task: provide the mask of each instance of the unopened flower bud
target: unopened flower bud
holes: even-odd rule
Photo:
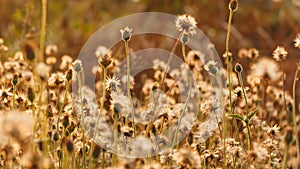
[[[243,68],[241,64],[237,63],[235,66],[235,70],[237,73],[241,73],[243,70]]]
[[[288,130],[287,128],[287,132],[285,137],[285,141],[288,145],[289,144],[292,142],[293,138],[293,131],[290,127]]]
[[[12,79],[11,82],[15,87],[18,83],[20,81],[18,79],[18,75],[16,74],[14,74]]]
[[[131,35],[132,29],[131,29],[127,27],[125,27],[125,28],[120,30],[123,42],[124,41],[129,41],[131,37]]]
[[[234,12],[238,9],[238,0],[231,0],[229,4],[229,9]]]
[[[73,75],[72,70],[73,69],[69,69],[66,75],[66,78],[69,82],[72,78],[72,73]]]

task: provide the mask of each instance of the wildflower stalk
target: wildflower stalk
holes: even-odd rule
[[[231,115],[232,113],[232,98],[231,94],[232,90],[231,75],[232,69],[232,65],[231,60],[233,60],[229,58],[229,46],[230,34],[231,24],[233,16],[233,11],[230,7],[229,9],[230,13],[229,14],[228,23],[227,32],[225,48],[225,54],[227,62],[228,84],[229,90],[230,109],[230,111]],[[227,132],[226,134],[227,126],[226,121],[225,112],[223,112],[223,148],[223,162],[224,160],[223,168],[226,168],[226,147],[225,149],[226,138]]]
[[[284,64],[283,60],[281,60],[281,64],[282,74],[282,87],[283,101],[283,110],[282,108],[283,112],[287,113],[286,114],[286,117],[287,119],[286,119],[288,123],[288,116],[289,117],[288,113],[286,109],[286,100],[285,96],[284,83],[284,76],[285,78],[284,71]]]
[[[60,118],[62,111],[64,107],[65,102],[66,104],[67,95],[69,88],[69,81],[67,80],[65,81],[66,85],[66,86],[64,94],[63,102],[61,104],[58,115],[57,124],[57,129],[58,127]]]
[[[82,150],[83,155],[82,162],[82,168],[85,169],[86,167],[86,155],[85,138],[84,121],[84,117],[83,104],[82,87],[81,76],[81,72],[77,72],[77,79],[79,91],[80,104],[81,108],[81,116],[82,132],[82,141],[83,145]]]
[[[284,141],[285,141],[285,149],[283,162],[282,169],[286,169],[287,163],[288,153],[290,145],[293,139],[293,133],[292,129],[288,128],[286,133]]]
[[[296,101],[296,84],[298,79],[298,75],[300,67],[300,62],[299,60],[297,67],[294,78],[293,85],[293,92],[292,90],[293,94],[293,126],[296,138],[295,137],[297,152],[297,159],[299,159],[300,158],[299,141],[299,137],[297,128],[296,115],[296,108],[297,110],[296,104],[297,106]]]
[[[242,89],[243,94],[245,102],[246,102],[246,117],[250,116],[249,115],[249,108],[247,96],[245,91],[245,87],[244,86],[241,71],[242,73],[242,66],[239,64],[236,65],[236,70],[236,71],[238,75],[239,82]],[[247,130],[247,144],[248,150],[251,150],[251,138],[249,125],[249,121],[247,120],[245,120],[245,122]],[[240,71],[237,70],[239,67],[240,69]]]
[[[284,157],[282,165],[283,163],[282,168],[282,169],[286,169],[287,163],[287,159],[289,147],[289,145],[290,144],[286,143],[284,154]]]
[[[106,168],[105,167],[105,150],[103,148],[102,157],[102,165],[101,163],[102,169]]]
[[[185,102],[184,106],[181,112],[179,117],[177,126],[175,132],[172,144],[172,147],[175,146],[175,145],[177,141],[177,137],[181,122],[188,104],[191,92],[192,87],[192,83],[190,75],[188,78],[189,80],[189,88],[187,98]],[[182,53],[185,63],[187,63],[186,55],[185,50],[185,45],[186,44],[182,43]],[[177,147],[177,149],[179,145],[178,143]]]
[[[46,34],[46,28],[47,12],[47,0],[42,0],[42,13],[41,22],[40,39],[40,61],[44,61],[44,53]]]
[[[99,122],[104,106],[104,104],[106,96],[106,88],[105,90],[106,83],[107,71],[107,67],[105,66],[103,66],[103,89],[102,98],[101,102],[100,109],[97,119],[96,124],[96,129],[97,127]],[[91,147],[90,158],[92,157],[92,152],[94,148],[94,144],[92,144]],[[92,140],[95,140],[95,131],[94,129],[93,136]],[[90,164],[93,162],[90,160],[89,165],[89,166],[93,164]]]
[[[117,139],[118,135],[118,130],[117,132],[118,122],[116,118],[114,120],[114,135],[113,150],[112,165],[113,166],[117,164],[117,154],[116,156],[117,152],[117,143],[118,139],[117,141],[118,137]]]
[[[238,76],[239,80],[242,90],[245,102],[246,102],[246,116],[248,116],[249,112],[249,108],[247,96],[245,90],[245,88],[243,84],[243,80],[242,77],[241,72],[238,72]]]
[[[124,41],[125,43],[125,50],[127,61],[127,91],[128,97],[130,100],[132,107],[132,118],[133,132],[133,136],[135,139],[136,135],[136,131],[135,122],[134,115],[135,117],[135,112],[133,103],[130,90],[130,61],[129,52],[128,41]]]

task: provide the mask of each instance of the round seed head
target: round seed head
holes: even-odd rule
[[[285,141],[288,145],[289,144],[292,142],[293,138],[293,132],[292,128],[288,128],[290,129],[287,129],[287,132],[285,137]]]
[[[18,75],[16,74],[14,74],[12,79],[11,82],[15,87],[17,85],[19,81],[18,80]]]
[[[235,66],[235,70],[237,73],[241,73],[243,70],[243,68],[241,64],[237,63]]]
[[[72,73],[73,75],[72,70],[73,69],[69,69],[66,75],[66,80],[70,81],[72,78]]]
[[[229,9],[234,12],[238,9],[238,0],[231,0],[229,4]]]

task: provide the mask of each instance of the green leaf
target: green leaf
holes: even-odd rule
[[[250,121],[253,116],[259,111],[257,109],[255,110],[249,114],[248,113],[247,119]]]
[[[227,116],[238,119],[242,121],[245,121],[243,117],[237,114],[228,114]]]

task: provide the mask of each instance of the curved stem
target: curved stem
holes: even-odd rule
[[[294,78],[293,85],[293,124],[294,130],[296,137],[296,141],[297,155],[297,159],[299,159],[300,158],[299,141],[299,137],[297,128],[296,115],[296,108],[297,110],[296,104],[297,106],[296,101],[296,83],[298,79],[298,75],[300,67],[300,62],[299,60],[297,67]]]
[[[225,52],[227,63],[228,82],[229,87],[229,91],[230,109],[230,114],[232,114],[232,95],[231,97],[232,88],[231,79],[232,65],[231,60],[233,60],[229,58],[229,49],[230,31],[233,14],[233,12],[230,8],[229,18],[228,19],[228,24],[226,40],[226,47],[225,45],[226,50]],[[226,138],[227,132],[226,134],[227,127],[226,120],[227,119],[223,118],[223,162],[224,160],[223,168],[227,168],[226,165],[226,147],[225,149]],[[225,113],[224,111],[223,113]]]

